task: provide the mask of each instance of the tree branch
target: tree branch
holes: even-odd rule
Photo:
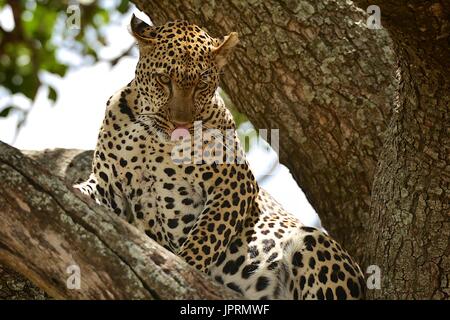
[[[51,296],[57,298],[101,299],[205,299],[240,298],[237,294],[217,284],[156,243],[127,223],[102,207],[82,201],[73,191],[70,185],[77,176],[76,172],[78,163],[90,163],[91,153],[73,150],[66,151],[61,149],[41,154],[34,152],[27,152],[35,159],[42,162],[47,159],[46,165],[58,176],[67,176],[70,184],[50,173],[36,162],[11,146],[0,142],[0,262],[19,272],[31,280]],[[81,288],[77,290],[69,289],[66,284],[68,277],[67,268],[72,265],[78,265],[81,272]],[[89,171],[89,165],[84,171]]]

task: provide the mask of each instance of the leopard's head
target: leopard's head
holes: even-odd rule
[[[213,38],[198,26],[179,20],[159,26],[151,26],[133,15],[131,22],[131,30],[138,43],[140,55],[135,78],[141,100],[139,110],[141,120],[148,122],[152,127],[169,135],[177,128],[186,128],[191,131],[194,121],[202,121],[205,126],[213,128],[216,124],[219,110],[215,110],[211,103],[219,83],[219,76],[222,68],[225,64],[232,48],[239,42],[237,33],[233,32],[221,39]]]

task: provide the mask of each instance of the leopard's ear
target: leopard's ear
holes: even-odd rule
[[[238,44],[239,40],[237,32],[231,32],[231,33],[224,37],[224,39],[217,47],[213,48],[212,53],[214,57],[214,60],[216,64],[219,68],[221,68],[226,64],[227,60],[227,58],[231,52],[234,47]]]
[[[154,28],[138,18],[133,14],[132,17],[130,24],[131,31],[133,35],[139,42],[148,43],[152,43],[156,41],[156,37],[157,35]]]

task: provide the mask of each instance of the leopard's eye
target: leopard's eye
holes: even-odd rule
[[[171,80],[172,79],[168,76],[164,74],[159,74],[158,76],[158,80],[163,84],[167,85],[170,84]]]
[[[209,74],[205,74],[201,75],[200,81],[202,82],[206,82],[207,83],[211,81],[212,79],[211,75]]]
[[[209,84],[208,83],[203,81],[199,81],[198,85],[197,86],[198,89],[202,90],[207,88]]]
[[[203,74],[202,76],[201,74],[199,81],[197,85],[197,88],[201,90],[206,89],[210,84],[212,80],[212,79],[211,75],[207,74]]]

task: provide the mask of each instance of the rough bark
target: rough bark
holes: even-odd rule
[[[0,142],[0,263],[22,274],[54,298],[91,299],[210,299],[235,298],[240,296],[216,284],[205,275],[192,268],[179,258],[169,252],[127,223],[102,207],[82,201],[73,191],[70,184],[84,173],[78,169],[81,164],[85,173],[90,169],[91,152],[57,150],[44,153],[31,153],[33,157],[53,170],[55,175],[50,173],[35,161],[13,148]],[[78,265],[81,271],[81,286],[79,290],[69,289],[66,283],[69,276],[66,269],[72,265]],[[67,178],[68,185],[56,175]],[[30,296],[42,294],[32,291]]]
[[[371,291],[371,296],[375,298],[404,299],[450,299],[450,107],[450,3],[446,1],[379,1],[384,25],[389,31],[395,44],[398,62],[398,75],[400,82],[394,113],[386,132],[386,139],[373,185],[372,207],[369,220],[367,260],[380,266],[382,271],[382,290]]]
[[[346,1],[199,1],[187,0],[177,1],[161,0],[155,1],[133,0],[137,7],[147,13],[155,24],[182,18],[205,27],[213,36],[220,37],[231,31],[238,31],[241,42],[224,72],[222,86],[238,109],[246,114],[257,128],[279,129],[280,161],[289,167],[294,177],[321,218],[326,229],[334,236],[360,261],[364,250],[361,244],[365,238],[364,222],[369,211],[371,186],[384,131],[391,112],[391,107],[395,85],[393,55],[388,37],[383,30],[374,31],[365,28],[366,18],[364,12]]]
[[[42,300],[49,299],[48,295],[43,291],[34,285],[33,283],[16,272],[0,264],[0,300]]]

